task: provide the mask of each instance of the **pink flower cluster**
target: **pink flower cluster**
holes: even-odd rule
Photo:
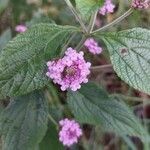
[[[15,31],[21,33],[26,31],[27,29],[28,28],[24,25],[18,25],[15,27]]]
[[[145,9],[150,8],[150,0],[132,0],[132,7],[134,8],[141,9]]]
[[[102,48],[100,47],[99,46],[97,42],[92,38],[90,38],[86,40],[84,44],[84,46],[88,48],[89,52],[90,52],[94,54],[100,54],[102,52]]]
[[[81,88],[81,83],[86,83],[88,82],[88,78],[87,77],[90,73],[90,69],[91,63],[85,61],[83,56],[84,54],[83,52],[79,52],[79,53],[75,50],[71,48],[68,48],[66,52],[64,57],[58,60],[52,61],[47,62],[48,70],[49,71],[45,74],[50,78],[53,79],[53,82],[58,84],[61,85],[61,90],[64,91],[68,89],[70,89],[73,91],[75,91]]]
[[[105,15],[109,13],[113,13],[114,11],[115,6],[112,2],[112,0],[105,0],[105,2],[103,6],[103,7],[100,8],[99,12],[101,15]]]
[[[68,146],[68,147],[78,142],[78,140],[80,137],[81,135],[82,137],[82,131],[79,125],[76,121],[67,119],[63,119],[65,120],[61,120],[59,123],[61,127],[61,129],[59,133],[59,138],[60,142],[62,142],[64,146]]]

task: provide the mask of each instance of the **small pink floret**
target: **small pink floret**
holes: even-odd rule
[[[115,6],[112,2],[112,0],[105,0],[105,1],[104,5],[100,8],[99,12],[101,15],[105,15],[109,13],[113,13],[114,11]]]
[[[146,9],[150,8],[150,0],[132,0],[132,4],[131,4],[133,8],[142,9]]]
[[[64,91],[68,89],[70,89],[73,91],[75,91],[81,88],[81,83],[86,83],[88,82],[88,78],[87,78],[90,73],[90,69],[91,63],[85,61],[83,55],[84,57],[84,53],[82,52],[78,52],[70,47],[71,48],[68,48],[66,52],[64,57],[60,59],[55,61],[51,61],[47,62],[48,70],[48,71],[46,74],[47,76],[53,80],[53,82],[58,84],[61,85],[61,90]]]
[[[81,134],[83,134],[79,124],[74,120],[70,120],[66,118],[66,119],[61,120],[59,123],[59,124],[61,128],[60,132],[59,133],[59,138],[60,142],[62,142],[64,146],[68,146],[69,147],[74,144],[77,143],[78,143],[79,138],[83,135]]]
[[[18,25],[15,27],[15,31],[21,33],[26,31],[27,29],[28,28],[24,25]]]
[[[102,51],[102,49],[98,44],[93,38],[89,38],[85,41],[84,46],[88,48],[89,52],[91,52],[93,54],[100,54]]]

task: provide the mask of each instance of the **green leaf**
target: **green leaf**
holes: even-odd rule
[[[47,104],[42,93],[38,92],[35,92],[35,93],[22,97],[17,98],[12,101],[11,102],[7,108],[3,111],[0,117],[0,132],[2,136],[4,142],[3,145],[3,150],[32,150],[36,149],[36,148],[41,141],[45,135],[47,128],[47,121],[48,123],[47,117],[48,107],[47,109]]]
[[[73,32],[77,32],[78,29],[74,27],[66,26],[61,26],[50,24],[46,24],[42,23],[34,26],[30,28],[26,33],[20,34],[15,38],[7,44],[7,45],[3,50],[0,55],[0,98],[3,98],[7,96],[19,96],[30,92],[36,89],[39,89],[44,87],[47,83],[47,78],[45,74],[46,72],[46,62],[51,59],[55,57],[59,54],[64,43],[69,39]]]
[[[118,101],[114,98],[110,98],[105,91],[101,88],[92,83],[89,83],[85,85],[77,92],[71,92],[73,91],[68,92],[68,101],[67,99],[70,108],[78,121],[82,123],[87,123],[93,125],[99,125],[103,127],[101,128],[107,131],[112,131],[118,134],[123,135],[135,135],[139,136],[142,134],[142,130],[141,126],[138,121],[128,107],[123,103],[119,101]]]
[[[150,94],[150,30],[139,28],[135,28],[133,29],[127,30],[119,32],[104,34],[106,35],[95,35],[103,39],[109,51],[112,64],[113,64],[114,69],[120,78],[134,88],[144,92]]]
[[[40,144],[40,150],[65,150],[63,146],[59,141],[58,133],[55,126],[52,124],[50,124],[50,126],[47,132],[47,133],[44,138]]]
[[[9,41],[10,39],[11,41],[12,35],[11,31],[12,30],[8,29],[7,30],[3,32],[3,33],[0,37],[0,50],[2,50],[6,45]]]
[[[97,10],[104,4],[104,0],[75,0],[76,2],[76,6],[79,11],[81,14],[83,18],[83,19],[88,20],[92,13]]]

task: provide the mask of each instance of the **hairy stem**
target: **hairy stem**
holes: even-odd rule
[[[55,124],[53,125],[56,125],[57,130],[59,126],[58,125],[58,124],[50,114],[48,114],[48,117],[51,122]]]
[[[105,65],[95,66],[91,67],[91,70],[98,70],[108,68],[112,68],[112,64],[109,64]]]
[[[103,27],[92,32],[92,34],[102,31],[103,31],[115,25],[116,24],[117,24],[123,20],[130,15],[133,11],[133,9],[131,8],[127,11],[121,16],[116,19],[110,23],[104,26]]]
[[[92,15],[91,18],[88,28],[88,33],[91,33],[93,30],[95,23],[97,15],[97,11],[98,13],[97,9]]]
[[[80,51],[80,50],[82,47],[87,38],[85,35],[83,35],[81,40],[78,45],[77,45],[75,49],[79,51]]]
[[[76,33],[74,33],[70,38],[67,43],[66,43],[62,49],[61,54],[59,55],[63,56],[68,46],[76,35]]]
[[[88,33],[89,35],[93,30],[94,26],[97,15],[97,11],[95,11],[92,15],[90,21],[87,31],[87,35],[85,35],[84,34],[81,40],[77,46],[76,47],[77,50],[80,50],[82,47],[87,38]]]
[[[87,33],[87,31],[86,27],[78,13],[70,1],[71,0],[65,0],[66,3],[76,18],[80,24],[82,28],[84,31],[85,32]]]

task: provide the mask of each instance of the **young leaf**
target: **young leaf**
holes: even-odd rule
[[[91,15],[93,11],[97,10],[104,4],[104,0],[75,0],[76,2],[76,6],[77,8],[80,12],[83,18],[83,19],[88,20]]]
[[[20,34],[15,38],[7,44],[7,45],[2,51],[0,55],[0,98],[3,98],[7,96],[17,96],[25,94],[30,92],[36,89],[39,89],[43,87],[47,84],[47,78],[45,74],[46,72],[46,62],[59,54],[63,45],[70,37],[72,33],[77,31],[77,28],[68,26],[59,26],[51,24],[42,23],[34,26],[30,28],[26,33]]]
[[[3,145],[3,150],[36,150],[36,148],[43,138],[46,132],[47,128],[47,113],[48,111],[47,104],[41,92],[35,92],[35,93],[22,97],[17,98],[12,101],[11,102],[7,108],[1,113],[0,120],[0,133],[2,136],[4,142]]]
[[[94,125],[98,125],[102,126],[103,129],[107,131],[112,131],[118,133],[116,134],[125,135],[135,135],[139,136],[142,134],[142,130],[141,126],[134,116],[130,110],[125,104],[120,102],[113,98],[110,98],[105,91],[101,88],[92,83],[89,83],[85,85],[77,92],[71,92],[73,91],[68,92],[68,101],[67,99],[70,108],[75,116],[77,120],[83,123],[86,123]]]
[[[102,38],[106,45],[110,53],[111,62],[112,62],[114,69],[120,78],[134,88],[144,92],[150,94],[150,30],[139,28],[136,28],[132,29],[119,32],[114,33],[110,33],[103,35],[95,35],[101,38]]]

